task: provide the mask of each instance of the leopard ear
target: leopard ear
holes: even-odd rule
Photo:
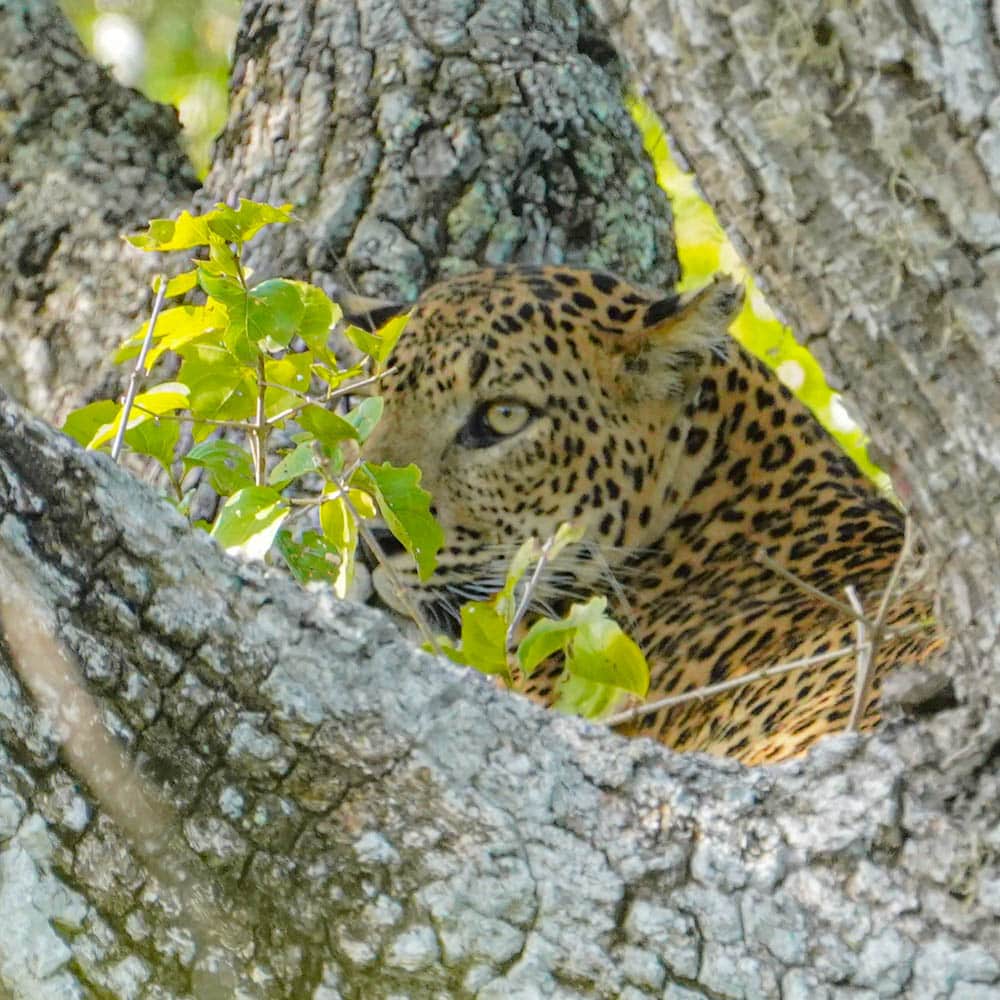
[[[617,381],[627,396],[635,401],[676,398],[683,395],[712,356],[727,358],[732,342],[727,331],[742,306],[743,288],[727,278],[716,278],[712,283],[695,292],[664,297],[639,312],[616,345],[620,358]]]
[[[358,295],[350,292],[341,292],[335,297],[343,312],[343,322],[359,327],[369,332],[375,332],[393,318],[412,309],[413,304],[392,301]]]

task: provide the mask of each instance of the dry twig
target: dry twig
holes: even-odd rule
[[[121,413],[119,417],[120,422],[111,449],[111,458],[117,462],[121,451],[131,409],[138,390],[140,375],[144,368],[147,355],[153,340],[155,328],[163,303],[167,286],[166,274],[159,274],[158,279],[158,286],[147,331],[129,381]]]

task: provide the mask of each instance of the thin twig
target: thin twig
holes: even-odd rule
[[[873,648],[868,639],[868,631],[865,622],[859,617],[856,621],[857,649],[857,665],[854,698],[850,716],[846,727],[847,731],[856,731],[859,725],[864,702],[863,693],[870,688],[870,677],[873,661]],[[852,607],[860,613],[863,609],[860,599],[854,586],[846,585],[845,591]]]
[[[530,601],[539,583],[543,572],[548,562],[549,556],[555,541],[555,535],[552,535],[542,544],[538,560],[523,592],[507,630],[505,640],[505,647],[508,651],[512,650],[515,644],[515,633],[518,626],[529,609]]]
[[[344,395],[350,395],[356,393],[357,389],[366,387],[379,381],[398,370],[398,366],[393,366],[383,371],[373,374],[357,381],[344,385],[339,386],[331,391],[327,398],[331,400]]]
[[[188,415],[180,414],[158,413],[145,407],[141,404],[134,403],[133,408],[154,417],[158,420],[171,420],[186,423],[204,424],[214,426],[235,428],[248,432],[254,425],[244,421],[219,420]]]
[[[606,724],[615,726],[661,709],[703,700],[713,696],[763,679],[831,661],[856,653],[858,647],[852,644],[846,647],[778,664],[712,685],[701,687],[695,690],[657,700],[646,704],[639,705],[602,720]],[[886,634],[896,635],[903,634],[923,628],[921,624],[915,623],[895,629],[889,629]]]
[[[255,485],[260,486],[265,485],[266,475],[266,450],[268,423],[266,415],[266,404],[265,359],[263,353],[258,353],[257,364],[257,371],[258,391],[256,403],[255,417],[251,434],[251,439],[254,444],[253,452]]]
[[[855,693],[855,698],[847,725],[848,730],[855,729],[859,725],[864,708],[868,701],[875,672],[872,668],[876,661],[878,648],[882,640],[891,630],[886,630],[886,621],[888,617],[891,602],[897,590],[903,569],[909,558],[913,540],[912,518],[907,517],[904,523],[904,535],[899,554],[881,599],[870,633],[870,652],[868,656],[869,666],[864,677],[860,677]]]
[[[823,602],[833,607],[849,618],[862,621],[871,628],[871,622],[865,617],[863,608],[855,609],[798,576],[788,569],[780,564],[761,547],[755,555],[755,560],[770,570]]]
[[[152,343],[156,324],[165,296],[167,284],[166,274],[161,274],[157,277],[159,283],[148,326],[137,360],[130,377],[121,413],[119,417],[120,421],[111,450],[111,458],[117,462],[120,454],[128,424],[128,420],[138,389],[140,377],[149,350]]]

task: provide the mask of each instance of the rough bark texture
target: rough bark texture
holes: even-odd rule
[[[175,112],[115,83],[89,59],[61,12],[46,0],[0,1],[0,368],[0,385],[48,419],[57,419],[89,398],[112,393],[119,379],[108,361],[115,346],[138,326],[149,307],[148,286],[155,262],[122,245],[121,233],[141,228],[151,215],[170,215],[187,206],[198,183],[179,144],[179,128]]]
[[[461,997],[872,998],[879,995],[978,1000],[1000,996],[1000,711],[996,703],[995,602],[996,441],[987,434],[997,409],[989,349],[990,238],[975,177],[887,172],[871,128],[857,156],[853,115],[917,128],[929,106],[907,104],[893,87],[932,89],[915,40],[935,11],[906,20],[870,4],[862,24],[837,9],[790,40],[764,31],[771,6],[673,10],[634,3],[615,28],[644,67],[652,45],[691,99],[674,105],[662,76],[653,81],[693,157],[715,160],[703,176],[787,308],[839,364],[856,398],[902,403],[868,408],[897,453],[937,555],[944,552],[962,705],[917,721],[896,721],[874,739],[833,738],[802,762],[752,771],[613,736],[542,712],[411,650],[375,612],[331,601],[226,559],[137,483],[6,403],[0,404],[0,593],[8,613],[20,585],[32,590],[0,653],[0,994],[35,998],[89,996]],[[569,240],[580,186],[562,203],[537,184],[518,196],[522,165],[559,162],[565,106],[585,94],[574,7],[541,8],[537,21],[486,31],[516,5],[330,5],[305,18],[295,7],[251,6],[238,43],[235,110],[213,175],[220,190],[297,202],[306,225],[263,247],[258,266],[329,280],[341,256],[366,291],[410,293],[437,269],[492,254],[601,260],[647,281],[674,266],[654,227],[633,246],[656,249],[627,258],[608,218],[639,203],[624,191],[627,136],[606,195],[592,187],[591,237]],[[120,772],[80,764],[73,741],[93,736],[82,695],[55,721],[36,708],[47,678],[68,672],[39,642],[13,666],[14,633],[38,617],[72,654],[98,709],[162,802],[143,805],[141,784],[122,808]],[[821,103],[811,144],[793,143],[822,76],[817,53],[847,55],[850,39],[881,24],[898,33],[896,72],[867,76],[840,113]],[[940,49],[948,93],[927,126],[983,139],[996,88],[985,68],[974,79]],[[524,76],[566,73],[546,132],[522,124],[523,109],[544,107],[545,86],[520,84],[520,104],[497,97],[506,60]],[[494,152],[465,177],[463,134]],[[779,96],[753,116],[767,87],[795,86],[794,64],[805,93]],[[11,305],[30,334],[37,319],[18,293]],[[75,54],[81,95],[98,76]],[[892,197],[886,180],[905,177],[915,197]],[[960,166],[979,144],[944,144]],[[447,85],[424,65],[429,57],[451,67]],[[39,13],[0,11],[5,29]],[[473,189],[488,207],[454,212]],[[134,830],[143,815],[161,817],[156,829]],[[451,156],[462,183],[439,176]],[[450,154],[434,126],[450,122]],[[487,89],[465,89],[465,70]],[[461,117],[449,99],[477,108]]]
[[[536,997],[801,998],[886,996],[984,998],[1000,995],[1000,874],[995,865],[1000,794],[995,758],[1000,719],[965,708],[916,724],[901,724],[875,740],[831,738],[804,762],[757,770],[667,751],[548,714],[411,649],[373,610],[332,601],[228,560],[128,475],[5,404],[0,407],[0,535],[9,596],[12,553],[102,706],[108,724],[165,798],[163,827],[126,839],[104,810],[116,790],[100,768],[85,787],[67,766],[78,710],[47,721],[32,706],[5,649],[0,660],[0,912],[0,985],[18,997],[173,996],[376,997]],[[43,668],[37,646],[20,667],[26,676]]]
[[[691,164],[728,229],[765,283],[770,301],[785,312],[794,328],[863,411],[919,520],[938,563],[949,622],[973,669],[969,690],[986,690],[984,665],[1000,661],[1000,424],[1000,339],[1000,53],[996,4],[873,1],[860,4],[783,5],[761,0],[707,4],[682,0],[605,0],[603,13]]]
[[[368,294],[410,300],[438,276],[477,264],[507,262],[600,264],[652,285],[669,286],[678,276],[668,201],[659,188],[623,102],[620,60],[598,33],[585,4],[431,0],[296,3],[253,0],[246,7],[237,44],[231,110],[206,190],[293,203],[304,224],[271,234],[253,258],[261,271],[302,275],[332,290],[341,282]]]

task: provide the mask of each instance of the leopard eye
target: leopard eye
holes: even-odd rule
[[[459,434],[458,443],[466,447],[487,447],[524,430],[537,414],[535,409],[528,404],[515,400],[496,400],[479,405]]]
[[[525,427],[532,415],[530,408],[523,403],[508,401],[499,401],[487,405],[483,412],[483,421],[497,436],[510,436],[517,433]]]

